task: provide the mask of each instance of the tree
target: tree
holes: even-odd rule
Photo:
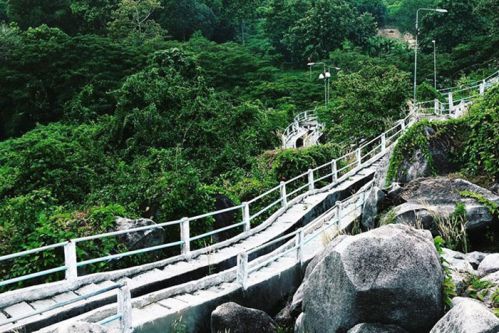
[[[370,13],[374,17],[376,21],[379,26],[383,26],[385,24],[387,13],[387,8],[383,2],[383,0],[355,0],[355,5],[359,13]]]
[[[165,32],[157,22],[153,18],[153,13],[157,10],[161,8],[160,0],[121,0],[116,10],[112,14],[112,20],[109,24],[109,28],[110,34],[116,38],[126,38],[136,44],[141,44],[144,40],[163,36]]]
[[[291,3],[285,0],[271,0],[264,14],[265,18],[265,23],[264,25],[265,31],[273,46],[273,47],[287,59],[291,59],[291,55],[284,41],[285,36],[293,25],[302,17],[304,12],[306,12],[308,8],[308,4],[306,1],[298,0]]]
[[[137,153],[152,147],[182,148],[188,158],[196,162],[196,166],[205,171],[206,176],[217,175],[239,166],[248,164],[251,156],[265,147],[271,146],[273,136],[268,124],[265,114],[258,104],[246,103],[235,105],[223,94],[219,94],[207,87],[198,67],[191,55],[175,48],[157,52],[153,55],[147,68],[129,77],[118,92],[118,101],[114,131],[115,140],[120,148],[126,147],[128,153]]]
[[[7,0],[0,0],[0,23],[3,21],[7,21],[8,18],[7,13]]]
[[[478,0],[440,0],[437,4],[438,7],[447,9],[448,13],[444,14],[436,13],[430,13],[422,18],[421,31],[422,41],[422,45],[431,45],[431,40],[436,39],[440,49],[447,52],[452,50],[457,45],[463,43],[468,42],[475,37],[486,34],[486,25],[483,18],[479,15],[477,15],[474,9],[477,8]]]
[[[18,23],[22,29],[26,29],[30,27],[37,27],[42,24],[46,24],[52,27],[58,27],[66,31],[73,31],[75,28],[71,21],[70,0],[8,0],[7,14],[10,20]]]
[[[170,34],[175,38],[181,40],[186,40],[196,31],[202,31],[204,36],[211,37],[217,23],[217,19],[212,9],[207,6],[207,5],[196,0],[189,0],[181,1],[169,0],[163,2],[164,9],[158,15],[158,22],[167,29]]]
[[[141,53],[133,47],[115,42],[109,38],[90,35],[69,36],[59,29],[42,26],[22,32],[13,28],[7,29],[4,34],[0,34],[0,40],[7,41],[0,48],[0,110],[0,138],[19,135],[31,129],[38,123],[44,124],[61,119],[66,111],[70,111],[77,101],[72,106],[67,104],[88,85],[92,85],[93,89],[92,98],[80,98],[80,102],[90,102],[85,105],[93,108],[91,112],[100,115],[113,112],[115,101],[109,92],[117,88],[122,78],[132,73],[134,69],[144,63]],[[99,100],[98,105],[91,106],[95,100]],[[4,45],[8,46],[2,51]]]
[[[350,140],[358,140],[376,136],[388,127],[393,125],[393,121],[400,119],[404,112],[404,107],[410,90],[409,75],[400,71],[393,66],[382,66],[365,64],[361,70],[355,73],[347,74],[340,74],[338,78],[333,84],[333,105],[330,110],[325,111],[325,123],[329,125],[328,134],[332,141],[344,142]]]
[[[291,54],[293,63],[303,63],[310,59],[321,59],[326,57],[330,51],[340,47],[344,41],[352,37],[354,41],[359,42],[365,41],[369,37],[375,35],[376,27],[374,20],[370,14],[365,14],[359,17],[357,11],[353,8],[349,2],[342,0],[319,0],[312,3],[310,8],[302,19],[298,20],[295,25],[290,28],[284,39],[285,43]],[[358,30],[357,26],[362,27]]]
[[[71,10],[75,17],[79,18],[81,22],[78,30],[89,33],[105,33],[107,26],[107,24],[111,19],[113,11],[118,7],[119,0],[71,0]]]

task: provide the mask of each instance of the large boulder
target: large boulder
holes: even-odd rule
[[[164,244],[165,240],[164,228],[158,227],[157,228],[153,228],[142,231],[122,234],[118,236],[118,240],[122,243],[126,245],[129,250],[137,249],[159,245]],[[116,220],[116,231],[120,231],[133,229],[143,227],[157,225],[153,220],[143,218],[137,219],[131,219],[119,217]]]
[[[420,178],[413,181],[406,185],[403,190],[397,193],[398,198],[393,199],[404,203],[394,208],[392,218],[395,223],[403,223],[413,225],[417,223],[421,224],[424,228],[436,233],[438,229],[437,223],[439,219],[444,219],[449,217],[455,210],[456,205],[459,203],[463,204],[466,212],[466,222],[465,226],[468,231],[479,230],[492,225],[494,218],[487,207],[474,199],[463,197],[460,193],[466,191],[476,193],[493,202],[499,203],[499,197],[491,192],[483,188],[462,179],[452,179],[444,177],[436,177],[432,178]]]
[[[455,304],[449,312],[441,319],[437,323],[431,330],[430,333],[495,333],[499,332],[499,319],[482,304],[479,302],[472,299],[457,298],[452,301]]]
[[[223,333],[227,332],[236,333],[252,333],[256,332],[267,333],[272,333],[276,332],[277,326],[273,320],[269,315],[262,311],[241,306],[233,302],[229,302],[219,306],[211,313],[211,333]]]
[[[478,274],[480,277],[499,271],[499,253],[494,253],[496,254],[491,254],[486,256],[483,260],[478,267]]]
[[[340,241],[331,243],[315,260],[315,266],[307,268],[307,275],[303,287],[303,312],[297,322],[297,328],[302,332],[334,332],[345,331],[360,323],[384,323],[398,326],[410,332],[428,331],[441,316],[443,309],[442,292],[443,274],[439,258],[430,233],[403,225],[389,225],[355,236],[343,237]]]
[[[374,323],[363,323],[357,325],[348,331],[347,333],[407,333],[407,331],[397,326],[393,325],[386,325]]]
[[[431,176],[436,172],[439,174],[446,174],[457,169],[457,165],[453,161],[449,154],[456,150],[455,146],[457,142],[450,137],[445,135],[441,135],[433,128],[428,124],[421,129],[423,135],[427,138],[428,142],[426,147],[415,148],[412,153],[404,156],[393,181],[401,183],[407,183],[418,178]],[[429,157],[431,157],[432,163],[430,163]]]

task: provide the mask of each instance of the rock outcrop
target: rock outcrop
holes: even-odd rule
[[[398,326],[410,332],[428,331],[441,316],[443,309],[442,292],[443,272],[430,233],[403,225],[389,225],[355,236],[347,236],[331,244],[319,255],[314,260],[316,264],[306,269],[308,273],[303,285],[303,312],[297,320],[296,327],[299,332],[329,332],[346,331],[361,323],[384,323]]]
[[[277,326],[271,317],[264,312],[256,309],[247,308],[239,305],[237,303],[229,302],[219,306],[211,313],[211,333],[223,333],[227,332],[236,333],[252,333],[256,332],[267,333],[272,333],[276,332]]]
[[[499,319],[483,305],[479,302],[472,299],[456,297],[453,301],[454,305],[450,311],[441,319],[437,323],[431,330],[430,333],[495,333],[499,332]]]
[[[446,174],[457,169],[457,167],[453,162],[449,155],[450,152],[455,151],[455,147],[456,141],[451,138],[446,136],[438,135],[434,128],[428,125],[422,128],[422,132],[428,141],[427,147],[416,148],[412,153],[405,156],[400,165],[393,181],[401,183],[407,183],[418,178],[430,176],[436,172],[439,174]],[[429,163],[431,157],[432,164]]]
[[[470,231],[483,229],[488,226],[492,225],[494,218],[487,207],[473,199],[464,197],[459,193],[465,191],[476,193],[493,202],[499,203],[499,197],[491,192],[465,180],[459,179],[452,179],[444,177],[436,177],[434,178],[420,178],[413,181],[406,185],[403,190],[398,192],[397,197],[393,199],[404,203],[392,209],[393,215],[389,217],[396,223],[403,223],[413,225],[417,223],[421,224],[425,229],[430,230],[434,234],[438,232],[437,220],[448,218],[455,210],[457,203],[463,204],[466,211],[466,229]]]
[[[164,228],[159,227],[157,228],[152,228],[147,230],[123,234],[118,236],[118,240],[122,243],[126,245],[129,250],[130,250],[148,247],[164,244],[165,238]],[[157,224],[149,219],[130,219],[120,217],[116,219],[116,231],[126,230],[148,226],[155,225]]]

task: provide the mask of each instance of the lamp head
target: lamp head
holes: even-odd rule
[[[316,64],[314,62],[310,62],[306,64],[308,65],[306,66],[312,66]]]
[[[331,73],[329,72],[325,72],[325,76],[326,78],[330,78],[331,77]]]
[[[449,11],[447,9],[443,9],[440,8],[436,9],[437,12],[442,13],[446,13]]]
[[[323,73],[322,72],[319,76],[319,79],[323,80],[324,78],[325,80],[325,77]]]

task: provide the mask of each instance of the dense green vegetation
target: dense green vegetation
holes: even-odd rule
[[[416,6],[444,6],[453,13],[445,17],[425,13],[421,23],[420,97],[432,96],[432,88],[425,89],[433,75],[432,37],[439,41],[439,87],[458,84],[482,77],[496,70],[499,47],[495,1],[401,0],[229,0],[0,0],[0,183],[0,253],[10,253],[74,237],[113,229],[114,216],[145,217],[162,222],[214,209],[214,194],[225,194],[237,202],[253,197],[271,186],[327,161],[348,150],[350,144],[376,135],[404,114],[410,94],[413,51],[406,43],[377,36],[377,29],[388,24],[410,32]],[[470,119],[470,143],[465,153],[469,172],[497,172],[497,143],[484,138],[497,136],[497,104],[486,105],[484,100]],[[301,150],[276,150],[280,143],[279,134],[297,112],[317,108],[327,127],[324,146]],[[323,106],[324,81],[317,80],[321,65],[308,72],[307,61],[323,61],[342,69],[331,80],[331,101],[327,110]],[[22,271],[22,265],[0,268],[1,276],[14,276]],[[31,269],[51,267],[56,257],[35,262]],[[104,252],[116,250],[112,241],[99,247]],[[98,249],[97,244],[78,254],[86,257]],[[200,228],[210,228],[209,221]],[[179,237],[172,231],[171,240]]]
[[[386,181],[391,182],[402,170],[402,161],[408,157],[414,156],[415,151],[419,150],[427,160],[429,166],[436,175],[439,171],[434,164],[430,149],[430,142],[450,142],[449,160],[454,166],[455,172],[459,172],[466,177],[472,179],[482,175],[481,183],[486,186],[495,183],[499,178],[499,128],[499,87],[494,87],[474,104],[467,115],[458,119],[437,122],[421,121],[410,129],[399,140],[393,152]],[[434,129],[434,134],[428,136],[427,127]]]

